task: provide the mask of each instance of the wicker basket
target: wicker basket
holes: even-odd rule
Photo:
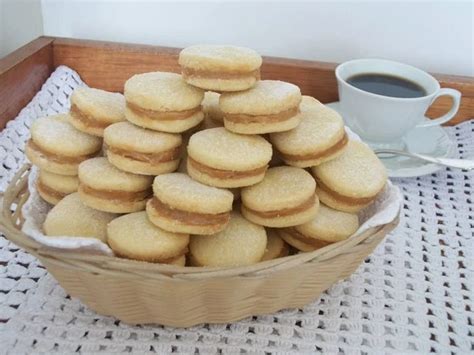
[[[202,323],[221,323],[235,321],[249,316],[272,313],[285,308],[300,307],[310,302],[336,282],[349,276],[380,242],[398,224],[398,219],[387,225],[369,230],[361,235],[323,248],[313,252],[295,255],[264,262],[249,267],[227,268],[211,268],[181,267],[140,262],[113,257],[81,254],[54,250],[43,247],[22,233],[20,229],[23,222],[21,207],[28,198],[27,181],[30,166],[25,166],[15,177],[4,194],[2,214],[0,220],[1,227],[7,238],[38,258],[47,269],[70,295],[78,298],[92,309],[101,314],[114,316],[128,323],[157,323],[171,326],[184,327]]]

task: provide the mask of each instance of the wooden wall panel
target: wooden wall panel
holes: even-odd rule
[[[20,111],[34,96],[40,89],[45,80],[48,78],[53,70],[53,38],[40,37],[10,54],[0,60],[0,130],[3,129],[8,121],[16,117]]]
[[[62,64],[70,66],[78,72],[88,85],[112,91],[122,91],[124,82],[133,74],[156,70],[179,72],[179,68],[177,60],[180,49],[163,47],[68,39],[56,39],[54,43],[54,62],[56,66]],[[268,57],[264,57],[264,63],[262,67],[262,79],[275,79],[292,82],[300,87],[303,94],[313,96],[325,103],[338,100],[337,87],[334,71],[337,64],[324,62]],[[460,110],[456,118],[449,123],[454,124],[474,117],[474,78],[458,76],[433,74],[440,82],[442,87],[450,87],[461,91],[463,95]],[[449,109],[449,98],[440,98],[431,108],[427,114],[431,117],[439,117]]]
[[[0,130],[6,122],[16,116],[20,109],[31,99],[54,68],[60,65],[66,65],[76,70],[84,81],[90,86],[111,91],[123,91],[124,82],[134,74],[157,70],[179,72],[178,59],[179,49],[163,47],[71,39],[41,37],[11,54],[0,61]],[[264,57],[264,63],[262,67],[262,79],[275,79],[292,82],[300,87],[303,94],[313,96],[325,103],[331,102],[338,99],[334,69],[338,64],[313,61],[268,57]],[[474,78],[439,74],[434,74],[443,87],[450,87],[461,91],[463,96],[459,113],[449,124],[454,124],[474,117]],[[429,117],[438,117],[448,110],[450,103],[449,98],[439,98],[428,112]]]

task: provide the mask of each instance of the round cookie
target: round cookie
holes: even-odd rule
[[[281,229],[277,232],[292,246],[302,251],[308,251],[315,250],[335,242],[341,241],[346,239],[355,233],[359,227],[359,220],[357,214],[338,211],[321,204],[319,211],[315,218],[304,224],[293,227]]]
[[[205,116],[204,121],[206,128],[223,127],[223,114],[219,106],[219,98],[221,94],[209,91],[205,93],[204,100],[202,101],[202,105],[203,111]]]
[[[44,170],[40,170],[39,173],[38,179],[36,183],[36,187],[39,194],[43,199],[51,204],[55,205],[66,196],[77,191],[79,181],[77,176],[71,176],[54,174]]]
[[[150,221],[161,228],[172,232],[202,235],[207,235],[216,233],[224,229],[228,223],[230,218],[230,211],[232,210],[233,194],[229,191],[205,185],[193,180],[187,175],[180,173],[172,173],[158,176],[154,179],[153,187],[154,197],[148,201],[146,208]]]
[[[125,116],[127,120],[138,126],[154,130],[172,133],[180,133],[198,125],[203,120],[204,116],[201,105],[204,95],[203,91],[187,84],[179,74],[164,72],[153,72],[134,75],[125,82],[124,93],[126,101]]]
[[[319,208],[319,202],[318,197],[315,193],[316,183],[310,174],[304,170],[299,168],[284,166],[279,167],[270,168],[261,182],[252,186],[246,187],[241,190],[241,196],[242,204],[241,208],[243,216],[254,223],[268,227],[274,227],[279,228],[293,226],[305,223],[309,221],[316,216]]]
[[[322,104],[314,98],[304,95],[300,107],[301,114],[302,119],[300,124],[292,130],[284,132],[279,132],[270,134],[270,139],[278,154],[288,165],[304,168],[318,165],[323,162],[333,159],[341,154],[347,145],[348,138],[345,132],[343,120],[338,113]]]
[[[187,170],[189,175],[194,179],[205,184],[218,187],[231,188],[246,186],[255,184],[262,180],[265,174],[267,167],[272,155],[272,147],[263,137],[257,136],[248,136],[233,133],[222,127],[205,130],[195,133],[190,139],[187,150],[188,155],[187,164]]]
[[[224,124],[227,129],[233,132],[243,134],[261,134],[286,131],[293,129],[300,123],[301,119],[299,108],[301,100],[301,93],[299,88],[295,85],[285,82],[279,81],[265,80],[259,82],[252,88],[244,92],[224,93],[220,96],[219,104],[224,116]]]
[[[319,248],[311,244],[306,243],[301,240],[302,239],[296,238],[292,234],[288,233],[288,228],[283,228],[277,230],[278,235],[288,244],[289,244],[294,250],[302,252],[309,252]],[[318,246],[322,248],[323,245]]]
[[[78,193],[72,193],[61,200],[49,211],[43,225],[43,229],[46,236],[69,236],[95,238],[100,240],[106,243],[106,236],[107,224],[114,219],[118,215],[110,213],[95,210],[83,204],[79,197]]]
[[[264,255],[261,260],[262,261],[270,260],[286,256],[289,254],[289,247],[282,238],[278,235],[276,231],[272,229],[266,229],[267,235],[267,244]]]
[[[70,123],[70,116],[66,114],[59,114],[38,119],[32,123],[30,131],[31,137],[27,143],[25,149],[26,155],[31,162],[43,170],[62,175],[77,175],[78,166],[81,162],[99,154],[102,146],[102,141],[101,139],[76,130]]]
[[[153,224],[149,221],[145,212],[136,212],[119,217],[110,222],[107,227],[107,242],[116,255],[125,258],[143,261],[176,264],[181,264],[189,242],[189,235],[169,232],[161,229]]]
[[[89,134],[102,137],[104,129],[110,125],[125,120],[125,99],[123,95],[119,93],[115,93],[93,88],[83,87],[76,88],[71,96],[71,107],[70,109],[71,123],[76,129]]]
[[[312,168],[313,174],[317,182],[317,193],[321,201],[325,204],[337,210],[348,212],[357,212],[370,204],[384,187],[387,180],[387,175],[385,167],[370,148],[365,144],[361,142],[351,140],[341,156]]]
[[[152,176],[138,175],[122,171],[110,164],[106,158],[102,157],[98,157],[86,161],[80,164],[79,169],[79,185],[78,192],[83,203],[98,210],[117,213],[126,213],[139,211],[145,209],[146,202],[152,194],[151,183],[152,185]]]
[[[189,84],[206,90],[223,91],[237,91],[246,90],[252,87],[260,78],[260,67],[262,63],[262,58],[258,53],[251,49],[241,47],[226,45],[196,45],[185,48],[181,51],[179,57],[179,63],[181,67],[183,77]]]
[[[233,212],[228,226],[222,231],[216,234],[206,237],[196,236],[192,236],[189,246],[192,264],[199,266],[226,267],[250,265],[259,262],[264,254],[267,242],[266,232],[264,228],[249,221],[236,212]]]
[[[120,169],[129,172],[146,175],[157,175],[174,171],[178,168],[180,159],[182,138],[179,134],[164,133],[146,129],[136,126],[128,122],[121,122],[109,126],[104,132],[104,142],[107,146],[107,157],[110,163]]]

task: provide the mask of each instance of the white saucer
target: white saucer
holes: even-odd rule
[[[450,138],[445,130],[440,126],[425,128],[416,128],[409,132],[404,138],[404,142],[409,152],[425,154],[435,157],[446,158],[451,158],[455,157],[456,149],[456,144]],[[389,177],[414,177],[434,173],[444,167],[434,164],[425,162],[417,159],[405,157],[388,157],[386,158],[380,157],[387,169]],[[340,113],[342,115],[339,109],[339,102],[333,102],[326,105]]]

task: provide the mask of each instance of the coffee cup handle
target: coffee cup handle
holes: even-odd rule
[[[430,127],[440,125],[447,122],[453,118],[459,110],[461,98],[461,93],[455,89],[445,88],[441,88],[433,98],[430,104],[430,106],[438,97],[443,96],[449,96],[453,98],[453,103],[451,109],[447,113],[440,117],[435,119],[430,119],[426,116],[424,117],[428,120],[416,126],[417,128],[424,127]]]

